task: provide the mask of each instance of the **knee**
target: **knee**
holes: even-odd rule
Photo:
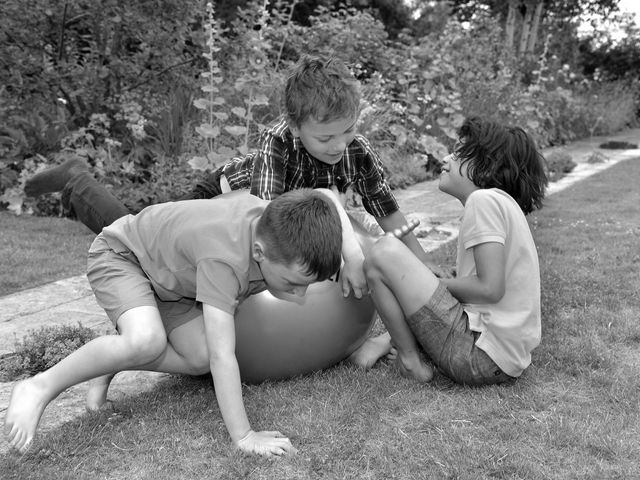
[[[388,266],[393,265],[400,245],[403,245],[401,241],[393,237],[382,236],[371,247],[367,253],[364,263],[364,270],[367,278],[372,279],[380,276]]]
[[[143,365],[152,362],[162,355],[167,346],[167,340],[164,332],[148,331],[139,331],[124,337],[126,342],[131,362],[138,365]]]

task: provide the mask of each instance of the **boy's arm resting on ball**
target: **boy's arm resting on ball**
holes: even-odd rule
[[[441,280],[453,296],[461,302],[466,303],[493,304],[500,301],[505,294],[505,264],[504,245],[497,242],[486,242],[472,247],[476,270],[476,275]]]
[[[363,267],[364,258],[364,254],[355,234],[353,227],[345,210],[339,193],[335,187],[331,189],[316,188],[316,190],[326,195],[335,205],[341,221],[342,231],[342,255],[344,262],[341,276],[343,295],[347,297],[352,289],[356,298],[360,298],[367,293],[368,289]]]
[[[289,440],[276,431],[266,431],[256,432],[252,430],[244,407],[240,374],[238,363],[235,354],[235,329],[234,316],[211,305],[203,304],[203,310],[206,340],[209,352],[210,369],[212,374],[217,401],[225,424],[233,442],[237,447],[246,452],[269,456],[292,453],[296,451]]]

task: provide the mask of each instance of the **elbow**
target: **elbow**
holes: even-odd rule
[[[484,295],[486,303],[492,303],[490,304],[498,303],[504,297],[505,293],[505,288],[504,284],[500,285],[491,286],[485,290]]]

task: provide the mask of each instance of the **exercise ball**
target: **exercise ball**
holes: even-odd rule
[[[342,293],[339,273],[337,278],[310,285],[304,297],[278,298],[267,291],[249,297],[238,306],[235,317],[236,337],[236,353],[242,380],[248,383],[259,383],[266,380],[278,380],[305,374],[332,366],[345,359],[365,341],[375,321],[375,309],[372,301],[368,296],[358,300],[351,294],[345,298]],[[366,250],[374,240],[352,216],[351,221],[361,246]]]

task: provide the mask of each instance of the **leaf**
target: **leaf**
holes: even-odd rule
[[[526,125],[527,123],[527,127],[531,130],[537,130],[539,127],[539,122],[535,120],[527,120]]]
[[[245,118],[246,113],[246,109],[242,107],[233,107],[231,111],[237,116],[243,119]]]
[[[394,124],[389,127],[389,131],[394,135],[398,146],[401,146],[405,144],[407,140],[407,133],[405,128],[400,125]]]
[[[219,89],[212,85],[209,84],[201,86],[201,90],[204,92],[212,92],[216,93],[219,92]]]
[[[228,126],[224,127],[226,131],[232,135],[236,136],[240,136],[246,134],[247,130],[248,129],[244,126],[239,126],[236,125],[232,126]]]
[[[248,148],[246,144],[244,144],[240,146],[236,149],[243,155],[246,155],[248,152]]]
[[[421,118],[415,115],[408,115],[409,120],[417,126],[421,126],[424,122],[425,121]]]
[[[205,138],[216,138],[220,135],[220,131],[219,127],[208,124],[202,124],[195,128],[196,132]]]
[[[455,129],[451,127],[443,127],[441,126],[442,131],[450,138],[453,139],[457,139],[457,133]]]
[[[207,158],[205,157],[197,156],[193,156],[188,162],[192,169],[196,170],[200,170],[202,171],[207,170],[209,166],[209,162]]]
[[[229,115],[227,113],[223,112],[213,112],[213,115],[218,119],[221,121],[226,121],[229,117]]]
[[[452,118],[452,122],[451,122],[454,127],[459,128],[464,123],[465,117],[465,116],[460,113],[455,113]]]
[[[210,100],[203,98],[198,98],[193,101],[193,104],[196,108],[204,110],[208,109],[211,106],[213,106],[213,104]]]
[[[424,134],[420,136],[419,141],[420,145],[424,148],[425,152],[432,155],[437,158],[441,160],[445,158],[448,154],[448,150],[446,146],[441,143],[437,138],[429,135]]]
[[[216,166],[219,164],[224,163],[230,158],[230,155],[226,155],[222,153],[218,152],[210,152],[208,153],[207,154],[207,158],[210,162],[211,163]]]
[[[263,94],[258,94],[253,100],[253,104],[256,105],[269,105],[269,100],[267,96]]]

